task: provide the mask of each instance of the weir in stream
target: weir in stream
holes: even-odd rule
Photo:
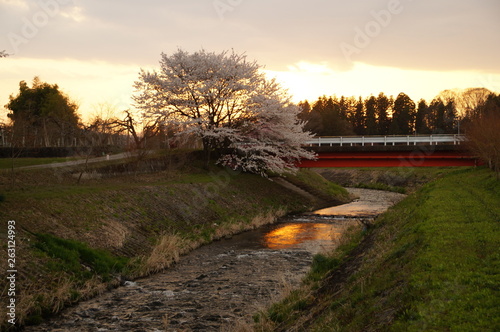
[[[298,285],[307,272],[315,254],[333,250],[345,229],[359,223],[359,218],[373,217],[381,213],[405,195],[366,189],[349,189],[352,194],[361,197],[354,202],[297,216],[289,216],[276,223],[201,247],[182,258],[175,266],[163,272],[144,279],[125,282],[124,286],[65,310],[57,317],[41,325],[28,327],[25,331],[218,331],[224,326],[229,330],[239,321],[250,321],[253,314],[278,298],[284,287]]]

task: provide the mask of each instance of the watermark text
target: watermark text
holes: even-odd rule
[[[7,307],[7,320],[10,325],[15,325],[16,321],[16,279],[17,275],[16,262],[16,224],[14,220],[8,220],[7,225],[7,278],[6,276],[8,286],[7,291],[8,302]]]
[[[18,53],[21,46],[28,43],[28,42],[36,37],[40,31],[42,29],[49,24],[50,20],[59,14],[61,10],[61,5],[66,5],[70,3],[74,3],[74,0],[40,0],[37,2],[39,9],[29,17],[24,17],[21,19],[22,23],[20,30],[17,32],[10,32],[7,36],[14,53]]]

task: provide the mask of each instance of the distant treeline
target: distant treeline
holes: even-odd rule
[[[82,154],[94,155],[98,156],[111,151],[122,150],[129,150],[193,146],[191,137],[185,137],[181,139],[174,136],[178,131],[178,127],[161,123],[161,118],[151,119],[144,119],[130,111],[124,111],[124,116],[120,118],[110,115],[110,109],[102,109],[102,115],[96,115],[89,123],[83,124],[77,112],[79,106],[60,90],[57,84],[46,83],[35,77],[30,87],[24,80],[19,83],[19,94],[9,96],[9,102],[5,107],[10,111],[7,115],[10,120],[6,123],[0,122],[0,158],[11,157],[64,157]]]
[[[500,95],[495,94],[484,88],[472,88],[461,91],[454,91],[446,90],[441,93],[429,103],[422,99],[416,104],[406,93],[401,93],[395,98],[387,96],[383,93],[363,99],[362,97],[331,97],[323,96],[311,104],[307,101],[299,103],[302,109],[300,117],[306,124],[305,129],[319,136],[377,135],[449,134],[463,133],[467,123],[480,113],[493,109],[498,110],[500,106]]]

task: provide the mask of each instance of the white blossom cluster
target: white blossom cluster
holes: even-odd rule
[[[162,117],[171,124],[184,128],[183,133],[195,134],[201,138],[205,151],[216,150],[223,153],[218,162],[223,165],[250,172],[264,174],[268,171],[279,173],[295,170],[300,159],[314,159],[314,154],[300,147],[311,135],[303,131],[303,124],[296,119],[300,109],[290,102],[289,96],[275,81],[266,79],[259,65],[254,62],[248,62],[245,55],[240,55],[233,52],[210,53],[203,50],[192,54],[179,50],[171,56],[163,54],[160,63],[160,70],[152,72],[141,70],[139,79],[135,84],[137,93],[134,97],[137,107],[143,111],[146,117]]]

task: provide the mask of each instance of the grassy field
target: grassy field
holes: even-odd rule
[[[281,302],[273,305],[268,311],[256,316],[257,330],[274,331],[494,331],[500,330],[500,301],[499,296],[500,248],[500,183],[492,172],[486,169],[458,169],[428,184],[402,201],[377,220],[376,225],[365,234],[356,234],[338,251],[330,255],[316,258],[313,270],[300,289],[295,290]]]

